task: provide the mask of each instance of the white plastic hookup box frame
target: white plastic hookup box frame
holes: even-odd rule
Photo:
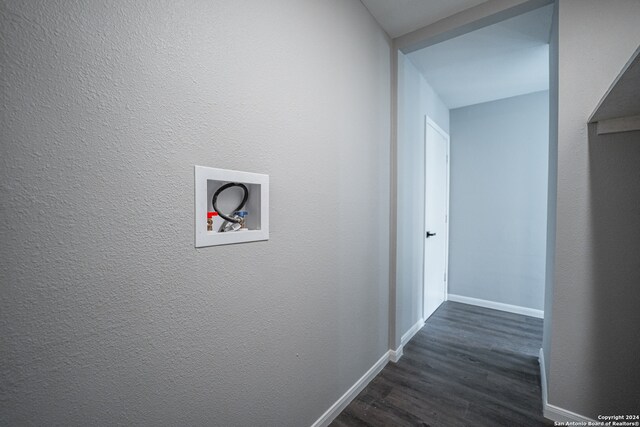
[[[202,247],[269,240],[269,175],[200,166],[196,165],[194,169],[195,183],[195,248]],[[254,212],[248,212],[251,219],[249,230],[232,232],[218,232],[216,228],[212,231],[207,231],[207,212],[213,210],[211,206],[211,199],[214,191],[226,182],[236,182],[246,184],[250,192],[247,206],[251,205]]]

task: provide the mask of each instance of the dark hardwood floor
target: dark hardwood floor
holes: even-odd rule
[[[445,302],[428,320],[425,325],[404,348],[404,354],[397,364],[389,363],[383,370],[334,421],[330,426],[441,426],[446,427],[469,426],[545,426],[554,424],[542,417],[538,355],[542,337],[542,320],[535,318],[452,302]]]

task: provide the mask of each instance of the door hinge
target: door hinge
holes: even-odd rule
[[[446,283],[447,277],[447,275],[445,271],[444,276],[444,280]]]

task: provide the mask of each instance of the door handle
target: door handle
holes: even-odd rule
[[[426,233],[426,238],[428,238],[436,235],[436,233],[432,233],[428,231]]]

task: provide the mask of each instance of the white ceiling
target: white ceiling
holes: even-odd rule
[[[400,36],[438,21],[449,16],[487,1],[488,0],[368,0],[360,0],[375,18],[385,31],[393,38]]]
[[[411,53],[407,55],[448,107],[455,108],[548,89],[548,46],[553,6],[549,5],[501,22]]]

